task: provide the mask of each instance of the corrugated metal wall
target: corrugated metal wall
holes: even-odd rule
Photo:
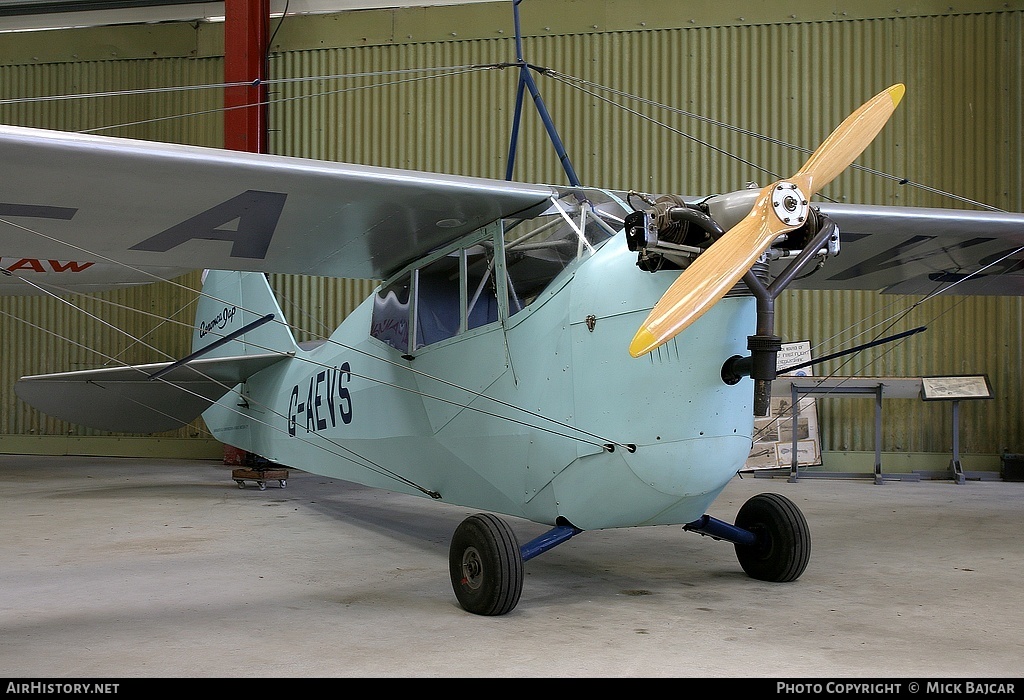
[[[579,89],[550,75],[539,78],[541,90],[583,183],[617,188],[698,194],[729,190],[791,174],[829,131],[864,100],[893,82],[906,82],[908,94],[891,123],[857,163],[895,177],[884,177],[856,168],[839,177],[822,195],[841,201],[932,206],[968,206],[940,193],[949,192],[1003,209],[1022,211],[1022,101],[1022,10],[1019,3],[1003,11],[905,17],[898,14],[831,21],[794,21],[693,25],[665,13],[627,28],[595,30],[585,15],[559,17],[558,32],[536,31],[524,41],[529,62],[678,109],[675,113],[632,102],[627,105],[646,119],[609,104],[610,93]],[[451,75],[383,72],[499,63],[514,60],[510,10],[499,3],[484,8],[489,32],[444,26],[458,11],[439,14],[432,31],[448,40],[361,44],[328,18],[284,25],[270,62],[272,79],[299,79],[272,86],[271,150],[282,154],[504,178],[517,75],[514,69],[469,71]],[[820,373],[920,376],[987,372],[998,398],[962,407],[961,451],[980,453],[1024,450],[1024,363],[1021,352],[1024,306],[1015,298],[917,300],[864,293],[788,293],[779,303],[780,332],[789,340],[810,339],[818,356],[873,338],[884,319],[899,318],[889,333],[926,324],[930,330],[903,343],[825,365]],[[183,57],[0,66],[0,98],[220,81],[221,58]],[[216,108],[218,91],[117,98],[70,109],[63,102],[0,106],[0,122],[78,129]],[[4,315],[0,434],[73,433],[82,429],[49,421],[19,404],[9,388],[19,374],[76,368],[90,360],[58,349],[58,343]],[[325,334],[370,290],[369,282],[273,276],[286,313],[305,339]],[[885,450],[947,454],[952,444],[950,406],[897,401],[887,404]],[[873,451],[873,407],[869,401],[821,401],[823,449]],[[99,324],[72,320],[57,302],[0,300],[0,310],[28,316],[86,344],[121,349],[132,342],[114,339]],[[565,183],[565,177],[532,109],[526,110],[515,179]],[[212,111],[194,120],[147,122],[114,134],[214,145],[219,142],[220,119]],[[170,313],[188,293],[135,290],[125,301]],[[125,320],[135,337],[146,333],[153,321]],[[182,353],[181,338],[166,338],[168,353]],[[734,127],[734,131],[687,116],[688,111]],[[756,133],[800,147],[788,148],[746,134]],[[646,4],[632,3],[638,17]]]
[[[91,296],[69,295],[59,300],[42,296],[0,298],[0,336],[4,353],[0,354],[0,435],[33,436],[92,436],[105,434],[51,418],[21,403],[12,388],[19,376],[127,363],[139,363],[176,359],[190,352],[194,302],[200,284],[198,272],[174,281]],[[215,90],[162,93],[115,94],[163,86],[208,85],[222,82],[222,60],[181,58],[160,60],[144,59],[40,63],[0,67],[0,121],[6,123],[211,146],[222,144],[221,94]],[[199,421],[172,436],[181,438],[207,438],[205,426]],[[106,97],[33,101],[24,99],[56,95],[75,95],[116,93]],[[4,251],[3,256],[17,255],[16,251]]]

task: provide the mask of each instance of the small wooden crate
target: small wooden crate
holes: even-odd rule
[[[245,488],[245,481],[254,481],[260,491],[265,490],[267,481],[277,480],[281,488],[285,488],[286,486],[289,473],[287,469],[279,468],[268,468],[264,469],[252,468],[239,468],[232,470],[232,477],[240,488]]]

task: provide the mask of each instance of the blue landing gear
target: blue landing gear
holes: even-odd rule
[[[507,614],[517,605],[522,592],[524,562],[554,547],[582,531],[568,525],[558,526],[520,547],[516,535],[504,521],[493,515],[482,513],[465,519],[455,531],[450,547],[449,566],[452,585],[460,605],[467,611],[475,614],[493,616]]]
[[[481,513],[465,519],[454,532],[449,553],[449,570],[454,591],[461,606],[467,611],[479,615],[495,616],[509,613],[518,603],[522,592],[524,562],[566,541],[582,531],[570,525],[559,525],[520,547],[516,535],[503,520],[491,514]],[[734,526],[706,515],[686,525],[682,529],[733,543],[741,567],[752,578],[772,582],[789,582],[798,579],[808,564],[810,553],[810,533],[804,516],[793,502],[782,495],[767,493],[753,496],[739,509]]]
[[[737,514],[735,527],[706,515],[683,528],[686,530],[733,542],[739,563],[746,573],[753,578],[771,582],[790,582],[799,578],[808,564],[811,544],[809,528],[802,513],[792,501],[778,494],[767,493],[754,496],[745,503]]]
[[[458,601],[465,610],[475,614],[492,616],[505,614],[513,609],[519,601],[523,583],[523,561],[515,534],[504,521],[492,515],[483,513],[472,516],[463,521],[455,531],[450,547],[449,562],[451,580]]]
[[[808,564],[811,544],[809,528],[802,513],[792,501],[778,494],[766,493],[751,497],[741,508],[737,515],[736,526],[753,532],[757,538],[753,545],[735,545],[738,560],[745,572],[754,579],[775,582],[790,582],[799,578]]]

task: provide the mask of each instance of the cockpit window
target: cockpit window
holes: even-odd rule
[[[374,299],[370,335],[403,352],[408,352],[409,324],[409,307],[411,284],[409,275],[405,275],[397,281],[379,290]]]
[[[504,232],[506,270],[508,279],[509,315],[513,315],[529,306],[558,274],[578,258],[592,252],[605,241],[621,229],[627,211],[620,199],[608,193],[592,190],[566,190],[543,215],[527,220],[506,220]]]
[[[493,246],[476,245],[458,250],[433,262],[417,271],[416,349],[454,336],[463,331],[485,325],[498,320],[499,314],[495,290]]]
[[[371,322],[371,335],[404,353],[451,338],[465,331],[499,320],[494,239],[493,234],[490,239],[458,249],[400,277],[396,281],[381,288],[375,296]],[[410,337],[416,339],[410,348]]]
[[[490,227],[491,234],[478,235],[468,243],[406,274],[379,290],[375,298],[371,324],[371,335],[403,352],[410,352],[500,320],[499,295],[507,295],[507,315],[512,316],[536,301],[555,278],[578,258],[592,252],[622,228],[626,210],[620,198],[602,191],[565,189],[543,214],[531,219],[506,219]]]

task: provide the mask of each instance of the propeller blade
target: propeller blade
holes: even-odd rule
[[[640,357],[670,340],[700,317],[735,285],[779,235],[804,225],[809,198],[841,173],[862,153],[888,121],[905,92],[903,84],[897,84],[878,94],[855,111],[834,130],[790,180],[777,182],[761,190],[750,213],[691,263],[680,275],[655,306],[631,342],[629,352],[634,357]]]
[[[902,84],[896,84],[883,91],[865,103],[845,119],[819,146],[806,162],[791,179],[810,197],[822,189],[856,160],[878,134],[888,121],[903,97],[906,87]]]

